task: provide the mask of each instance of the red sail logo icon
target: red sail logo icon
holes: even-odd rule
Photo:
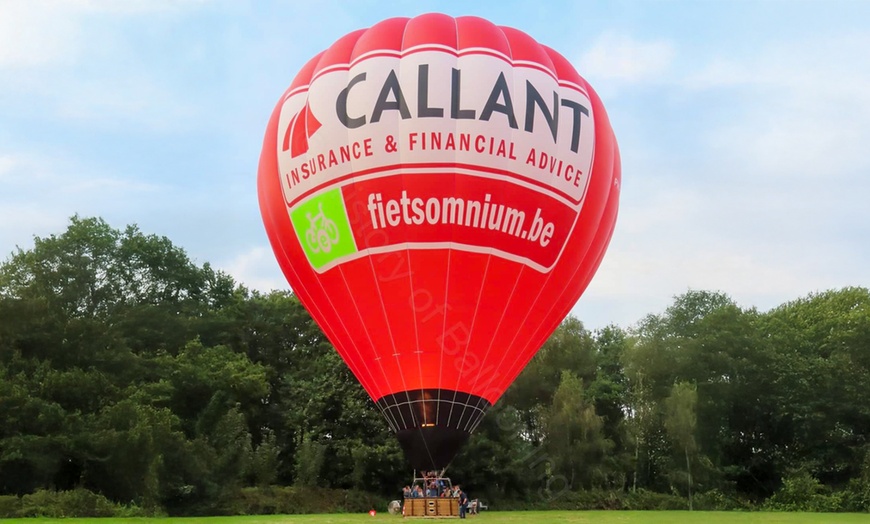
[[[305,154],[308,150],[308,140],[322,125],[316,118],[310,110],[310,106],[306,103],[302,110],[291,119],[284,136],[283,143],[283,151],[289,150],[292,158]]]

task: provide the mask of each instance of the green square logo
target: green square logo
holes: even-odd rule
[[[340,188],[332,190],[325,192],[302,203],[290,212],[290,218],[297,235],[309,261],[314,268],[318,269],[343,256],[357,252]]]

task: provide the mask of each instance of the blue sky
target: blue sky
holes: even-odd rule
[[[669,305],[673,296],[691,289],[720,290],[743,306],[765,310],[815,291],[870,282],[870,2],[823,1],[583,1],[457,2],[126,0],[0,0],[0,255],[31,247],[33,237],[63,232],[71,215],[101,216],[117,229],[136,222],[144,232],[167,236],[199,263],[210,262],[252,289],[287,289],[267,243],[256,200],[256,170],[266,122],[279,96],[305,61],[344,34],[387,18],[437,11],[455,16],[473,14],[522,30],[568,57],[602,97],[621,146],[624,188],[615,236],[597,276],[573,312],[592,329],[612,323],[627,327]]]

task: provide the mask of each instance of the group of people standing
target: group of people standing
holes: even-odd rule
[[[425,487],[421,484],[417,484],[413,486],[404,486],[403,493],[404,498],[445,497],[460,498],[462,490],[459,485],[452,487],[443,485],[436,481],[430,481]]]
[[[411,485],[407,485],[403,487],[403,498],[457,498],[459,505],[459,517],[464,519],[468,511],[469,500],[466,493],[462,490],[460,485],[451,486],[448,480],[437,477],[437,472],[423,472],[423,478]]]

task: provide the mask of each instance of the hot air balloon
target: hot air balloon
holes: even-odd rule
[[[427,14],[411,18],[393,18],[344,36],[305,64],[277,103],[266,130],[258,174],[259,205],[271,245],[290,286],[346,362],[395,433],[411,465],[417,470],[439,470],[447,466],[475,428],[580,297],[602,260],[616,221],[621,176],[618,150],[608,117],[597,94],[564,57],[522,32],[475,17]]]

